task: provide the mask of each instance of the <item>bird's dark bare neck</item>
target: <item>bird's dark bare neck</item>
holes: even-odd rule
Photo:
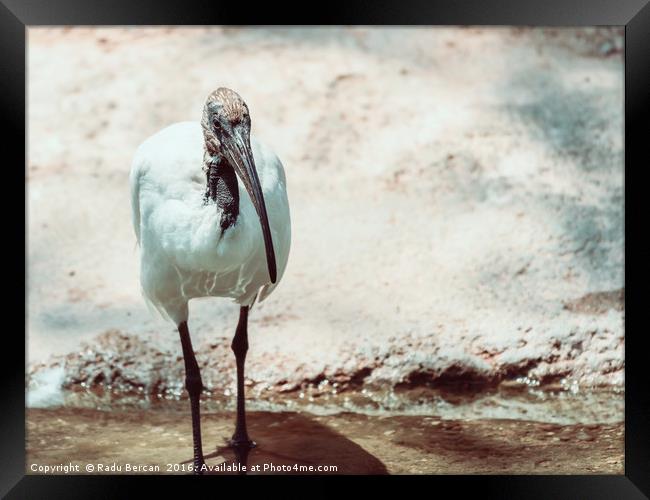
[[[236,173],[227,161],[221,160],[217,157],[213,157],[206,162],[207,166],[207,185],[204,199],[206,203],[210,200],[214,201],[222,211],[220,223],[222,231],[224,231],[235,224],[239,214],[239,191]]]

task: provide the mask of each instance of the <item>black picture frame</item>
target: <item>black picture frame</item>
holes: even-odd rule
[[[311,24],[364,25],[374,24],[407,25],[485,25],[570,26],[616,25],[625,27],[625,286],[626,320],[625,329],[626,391],[625,476],[440,476],[405,478],[372,478],[373,485],[383,488],[388,483],[410,480],[443,482],[458,495],[475,489],[483,496],[522,498],[647,498],[650,493],[650,391],[644,342],[645,330],[633,324],[642,309],[643,254],[633,239],[644,237],[640,221],[644,214],[643,182],[639,178],[647,166],[643,153],[646,138],[641,123],[647,114],[650,91],[650,0],[461,0],[429,1],[423,0],[377,1],[365,3],[335,2],[320,5],[282,6],[275,3],[189,0],[169,1],[27,0],[0,0],[0,101],[5,131],[0,142],[4,153],[3,186],[10,179],[16,182],[16,189],[3,189],[3,200],[6,204],[2,226],[7,230],[5,250],[23,252],[23,262],[5,266],[5,280],[12,288],[6,293],[2,367],[2,410],[0,414],[0,494],[13,498],[130,497],[132,480],[144,481],[147,488],[168,487],[171,477],[153,477],[25,476],[25,343],[19,333],[21,322],[26,333],[27,305],[23,304],[25,314],[21,319],[20,291],[27,278],[26,248],[25,221],[11,216],[19,210],[17,201],[26,192],[19,187],[25,180],[24,173],[10,165],[26,164],[26,33],[27,27],[49,25],[130,25]],[[290,478],[305,497],[316,488],[298,483],[308,478]],[[324,485],[330,478],[313,478]],[[367,478],[361,478],[368,487],[371,483]]]

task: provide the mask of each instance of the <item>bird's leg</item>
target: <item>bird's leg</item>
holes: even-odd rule
[[[187,322],[183,321],[178,326],[182,347],[185,367],[185,386],[190,398],[192,424],[195,474],[202,474],[202,466],[205,464],[202,450],[202,446],[200,422],[200,397],[203,387],[199,367],[196,360],[189,333]]]
[[[232,342],[231,347],[236,357],[237,375],[237,408],[236,427],[235,432],[230,442],[231,446],[238,448],[252,448],[256,444],[248,438],[246,424],[245,405],[244,368],[246,355],[248,348],[247,323],[249,306],[240,307],[240,315],[235,335]]]

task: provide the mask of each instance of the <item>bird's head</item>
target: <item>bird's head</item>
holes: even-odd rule
[[[230,149],[237,146],[237,142],[249,143],[251,121],[247,105],[237,93],[227,88],[221,87],[214,91],[208,96],[203,110],[202,123],[207,152],[213,157],[221,153],[227,155],[226,147]]]
[[[258,176],[250,142],[250,133],[251,123],[248,107],[241,97],[232,90],[222,87],[210,93],[206,101],[201,122],[205,141],[205,154],[210,158],[216,158],[220,161],[226,161],[234,170],[244,185],[258,214],[264,238],[269,274],[272,283],[276,283],[276,264],[274,251],[264,198]]]

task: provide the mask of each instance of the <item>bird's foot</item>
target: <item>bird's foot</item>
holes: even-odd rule
[[[252,449],[256,446],[256,443],[249,439],[246,434],[238,435],[236,433],[228,443],[234,454],[235,461],[246,468],[248,465],[248,459]],[[240,474],[246,474],[245,468]]]
[[[256,443],[248,438],[248,436],[240,436],[234,435],[228,442],[228,446],[232,448],[239,449],[251,449],[256,447]]]
[[[194,462],[193,474],[196,475],[203,475],[205,471],[204,470],[205,462],[202,457],[201,459],[195,459]]]

